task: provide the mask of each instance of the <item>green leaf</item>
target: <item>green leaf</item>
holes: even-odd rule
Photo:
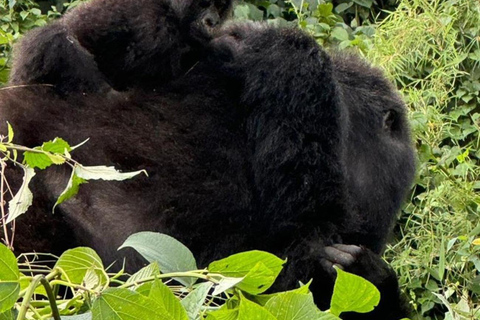
[[[45,169],[53,164],[54,164],[50,157],[45,154],[41,153],[27,151],[25,152],[24,153],[24,163],[30,167],[33,168]],[[33,148],[37,150],[39,149],[35,148]]]
[[[371,8],[373,3],[373,0],[354,0],[352,1],[359,5],[367,8]]]
[[[45,154],[27,151],[24,154],[24,160],[26,164],[33,168],[37,167],[42,170],[54,164],[62,164],[66,161],[61,155],[66,154],[64,153],[72,150],[68,143],[64,140],[60,138],[55,138],[54,140],[43,143],[41,147],[35,147],[34,150],[40,150],[48,153]]]
[[[139,282],[145,279],[150,278],[154,276],[160,275],[159,265],[155,262],[152,263],[148,265],[149,266],[144,267],[130,277],[126,282],[126,284],[134,283]]]
[[[148,319],[163,320],[176,320],[165,314],[165,310],[161,306],[151,299],[131,290],[120,288],[109,288],[103,292],[94,302],[91,310],[93,319],[100,320],[144,320]]]
[[[332,30],[331,34],[332,38],[337,39],[335,40],[342,41],[349,40],[349,36],[347,31],[344,28],[340,27],[336,27]]]
[[[86,180],[81,178],[76,175],[74,171],[72,171],[72,173],[66,187],[62,193],[61,193],[53,207],[52,211],[53,213],[56,207],[56,206],[62,203],[71,198],[77,194],[79,190],[79,187],[81,184],[88,183]]]
[[[215,285],[215,288],[211,296],[215,296],[220,294],[232,288],[237,285],[245,279],[243,277],[239,278],[225,277],[221,279],[219,283]]]
[[[74,173],[79,177],[86,180],[96,180],[117,181],[121,181],[132,178],[137,175],[143,173],[148,176],[146,170],[141,170],[133,172],[129,172],[123,173],[117,170],[113,167],[101,166],[84,166],[77,164],[74,169]]]
[[[164,283],[157,279],[153,283],[150,289],[149,298],[160,304],[174,320],[188,320],[187,312],[180,301]]]
[[[346,272],[336,267],[337,274],[337,278],[334,286],[334,290],[331,302],[330,312],[334,315],[338,316],[343,312],[349,312],[366,313],[372,311],[378,304],[380,300],[380,293],[376,287],[373,284],[359,276]]]
[[[6,223],[9,223],[15,219],[19,216],[25,213],[32,204],[33,199],[33,195],[31,191],[28,186],[31,180],[35,175],[35,171],[29,167],[23,166],[24,174],[23,181],[18,191],[15,195],[9,202],[9,214]]]
[[[305,294],[292,291],[288,292],[280,293],[271,298],[265,305],[265,309],[269,311],[279,320],[309,320],[318,319],[322,313],[315,304],[311,293]]]
[[[339,14],[344,11],[350,8],[353,4],[353,2],[349,2],[347,3],[342,3],[336,6],[335,9],[336,13],[340,13]]]
[[[0,151],[4,152],[7,151],[7,147],[4,145],[0,143]]]
[[[242,296],[241,295],[240,304],[238,310],[238,320],[276,320],[278,319],[273,315],[265,308],[249,300]]]
[[[181,301],[182,306],[184,307],[187,313],[189,319],[198,319],[198,315],[207,297],[208,293],[210,289],[214,284],[210,282],[205,282],[200,284]]]
[[[14,310],[10,309],[12,310],[8,310],[2,313],[0,313],[0,320],[14,320],[16,317]]]
[[[20,290],[20,274],[15,256],[14,255],[11,250],[4,245],[0,243],[0,314],[4,313],[13,308],[14,305],[18,298]]]
[[[72,150],[70,146],[66,141],[61,138],[56,137],[54,140],[46,142],[41,146],[41,150],[53,153],[62,154],[64,154],[65,150],[70,151]]]
[[[62,269],[62,278],[72,283],[82,285],[85,281],[92,280],[92,271],[97,277],[97,283],[93,288],[104,286],[108,283],[108,277],[104,269],[103,264],[99,256],[93,249],[85,247],[80,247],[68,250],[63,253],[55,265],[55,268]]]
[[[141,254],[149,263],[157,262],[162,273],[183,272],[198,269],[193,255],[189,249],[177,240],[170,236],[164,234],[153,232],[140,232],[129,236],[119,248],[119,250],[126,247],[131,247]],[[197,280],[193,278],[174,278],[178,281],[186,286],[191,286]]]
[[[8,122],[7,121],[8,131],[8,141],[6,142],[11,143],[13,140],[14,136],[14,132],[12,127],[10,123]]]
[[[239,278],[244,277],[244,280],[237,285],[238,288],[252,294],[256,294],[264,292],[271,286],[282,269],[285,261],[269,253],[261,251],[249,251],[230,256],[224,259],[213,262],[209,265],[208,270],[213,273],[219,273],[225,276],[230,277]]]

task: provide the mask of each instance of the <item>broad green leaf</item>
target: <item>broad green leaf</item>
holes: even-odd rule
[[[53,153],[60,154],[64,154],[65,150],[70,151],[72,150],[70,146],[66,141],[61,138],[56,137],[54,140],[43,143],[43,144],[40,148],[42,149],[41,150]]]
[[[31,191],[28,186],[31,180],[35,175],[35,171],[29,167],[23,166],[22,168],[24,171],[24,175],[22,184],[17,192],[13,198],[9,202],[9,214],[6,223],[9,223],[19,216],[25,213],[31,205],[33,200],[33,195]]]
[[[338,4],[335,8],[335,11],[340,14],[341,13],[346,10],[350,8],[353,4],[353,2],[348,2],[350,3],[342,3]]]
[[[74,171],[72,171],[72,173],[66,187],[62,193],[61,193],[53,207],[52,211],[53,213],[56,207],[56,206],[64,202],[74,196],[78,193],[79,187],[81,184],[88,183],[86,180],[81,178],[76,175]]]
[[[74,169],[74,173],[79,177],[86,180],[98,180],[117,181],[121,181],[133,178],[133,177],[142,173],[147,174],[146,170],[141,170],[133,172],[127,172],[123,173],[117,170],[113,167],[101,166],[84,166],[77,164]]]
[[[20,281],[19,279],[20,287],[20,291],[21,291],[27,288],[31,283],[31,278],[27,277],[22,273],[20,273]],[[47,297],[47,294],[44,287],[43,286],[39,286],[35,289],[34,293],[37,294]]]
[[[335,282],[333,295],[332,297],[330,311],[333,315],[339,316],[343,312],[349,312],[366,313],[372,311],[378,304],[380,300],[380,293],[376,287],[373,284],[359,276],[346,272],[336,267],[337,274],[337,278]]]
[[[335,39],[339,41],[342,41],[349,40],[349,36],[347,31],[344,28],[340,27],[335,27],[332,31],[331,36]]]
[[[54,164],[50,157],[45,154],[41,153],[27,151],[25,152],[24,153],[24,163],[30,167],[33,168],[45,169],[50,166]]]
[[[315,304],[311,293],[305,294],[292,291],[290,292],[286,292],[280,293],[273,297],[265,304],[265,308],[279,320],[311,320],[318,319],[322,313]]]
[[[119,250],[126,247],[131,247],[141,254],[149,263],[157,262],[162,273],[182,272],[198,269],[193,255],[189,249],[177,240],[170,236],[164,234],[153,232],[140,232],[130,236],[119,248]],[[179,282],[187,286],[191,286],[197,280],[193,278],[174,278]]]
[[[252,300],[259,304],[263,306],[272,298],[281,294],[287,293],[304,294],[309,294],[310,292],[309,286],[311,285],[312,281],[311,279],[307,284],[305,284],[298,288],[291,290],[279,293],[265,294],[253,296]]]
[[[359,5],[367,8],[371,8],[372,4],[373,4],[373,0],[354,0],[352,1]]]
[[[13,141],[14,136],[14,132],[12,127],[10,123],[7,120],[8,132],[8,138],[7,142],[10,143]]]
[[[109,288],[102,292],[102,294],[95,300],[91,309],[93,319],[100,320],[145,320],[149,319],[162,320],[176,320],[165,314],[165,310],[159,305],[149,298],[131,290],[122,288]]]
[[[223,277],[218,284],[215,284],[215,288],[211,296],[215,296],[220,294],[231,288],[232,288],[244,280],[244,277],[239,278]]]
[[[91,274],[93,272],[98,278],[94,280],[98,283],[95,287],[104,286],[108,281],[108,277],[104,269],[103,264],[99,256],[93,249],[85,247],[80,247],[68,250],[63,253],[55,265],[55,268],[62,269],[62,278],[75,284],[82,284],[86,281],[94,281]]]
[[[257,294],[266,291],[274,282],[280,272],[285,261],[269,253],[261,251],[249,251],[230,256],[224,259],[213,262],[209,265],[208,270],[213,273],[219,273],[225,276],[230,277],[239,278],[244,277],[244,280],[237,285],[238,288],[252,294]]]
[[[0,243],[0,314],[8,311],[12,309],[16,301],[17,301],[20,290],[20,274],[15,256],[14,255],[11,250],[4,245]]]
[[[71,148],[68,143],[64,140],[60,138],[55,138],[54,140],[43,143],[41,147],[35,147],[34,150],[40,150],[48,153],[45,154],[27,151],[24,154],[24,160],[27,165],[33,168],[37,167],[40,169],[44,169],[54,164],[63,164],[65,161],[62,155],[67,151],[71,151]]]
[[[200,284],[181,301],[182,306],[184,307],[188,316],[188,319],[192,320],[199,319],[198,315],[207,297],[208,293],[210,289],[214,284],[210,282],[205,282]]]
[[[158,303],[165,309],[172,319],[177,320],[188,320],[187,312],[180,301],[165,284],[161,281],[157,279],[153,283],[150,289],[149,298]]]
[[[278,319],[273,315],[265,308],[249,300],[242,296],[241,295],[240,303],[238,311],[238,320],[276,320]]]
[[[144,267],[130,277],[126,282],[126,284],[135,283],[143,280],[160,274],[159,265],[155,262],[152,263],[148,265],[149,266]]]
[[[215,311],[208,314],[206,320],[237,320],[238,318],[238,309],[225,309],[221,308],[220,310]]]
[[[0,313],[0,320],[14,320],[16,317],[14,310],[10,309],[2,313]]]

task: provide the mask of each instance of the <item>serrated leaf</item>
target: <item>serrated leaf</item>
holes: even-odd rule
[[[49,141],[42,144],[41,149],[41,150],[53,153],[62,154],[63,154],[65,150],[70,151],[72,150],[70,146],[66,141],[61,138],[56,137],[54,140]]]
[[[11,250],[4,245],[0,243],[0,314],[12,309],[19,296],[20,288],[20,274],[15,256],[14,255]]]
[[[62,164],[66,161],[62,156],[66,150],[71,151],[69,144],[64,140],[58,137],[53,140],[43,143],[42,146],[33,148],[35,150],[40,150],[48,153],[47,154],[32,152],[28,151],[24,152],[24,162],[29,166],[33,168],[37,167],[42,170],[54,164]]]
[[[145,279],[150,278],[153,276],[160,275],[160,270],[158,264],[154,262],[148,265],[149,266],[144,267],[130,277],[126,282],[126,284],[129,284],[139,282]]]
[[[92,279],[90,274],[89,279],[86,279],[87,273],[93,272],[98,276],[97,287],[102,286],[108,283],[108,277],[104,269],[103,264],[99,256],[93,249],[85,247],[79,247],[65,251],[60,257],[54,267],[61,270],[63,279],[72,283],[81,285],[87,280]]]
[[[278,319],[273,315],[265,308],[249,300],[242,296],[241,295],[240,304],[238,310],[238,320],[276,320]]]
[[[128,237],[125,241],[119,248],[119,250],[126,247],[130,247],[134,249],[144,257],[149,263],[157,262],[162,273],[180,272],[194,270],[198,270],[194,256],[189,249],[177,240],[167,235],[154,232],[139,232]],[[193,278],[174,278],[178,281],[186,286],[191,286],[197,280]]]
[[[220,294],[232,288],[237,285],[244,280],[244,277],[239,278],[225,277],[223,278],[222,278],[218,284],[215,284],[215,287],[212,296],[215,296]]]
[[[8,134],[8,138],[7,142],[10,143],[13,141],[14,136],[14,132],[12,127],[10,123],[7,120]]]
[[[148,319],[165,320],[176,320],[165,314],[165,310],[151,299],[134,291],[122,288],[109,288],[102,292],[102,294],[95,300],[91,309],[93,319],[100,320],[144,320]]]
[[[117,181],[121,181],[132,178],[137,175],[143,173],[148,176],[146,170],[141,170],[133,172],[127,172],[123,173],[117,170],[113,167],[101,166],[88,166],[76,165],[74,169],[75,174],[79,177],[86,180],[96,180]]]
[[[279,320],[307,320],[318,319],[322,313],[315,304],[311,293],[304,294],[293,291],[287,292],[280,293],[271,298],[265,305],[265,309],[267,310]]]
[[[25,152],[24,153],[24,163],[30,167],[33,168],[38,168],[42,170],[45,169],[50,166],[53,165],[53,161],[50,158],[50,157],[45,154],[41,153],[27,151]]]
[[[61,193],[53,207],[52,211],[53,213],[56,207],[56,206],[64,202],[77,194],[79,190],[79,187],[81,184],[88,183],[86,180],[76,176],[74,171],[72,171],[72,173],[66,187],[62,193]]]
[[[13,198],[9,202],[9,213],[7,218],[6,223],[9,223],[15,219],[19,216],[25,213],[31,205],[33,200],[33,195],[31,191],[28,186],[31,180],[35,176],[35,172],[32,168],[23,166],[22,168],[24,171],[24,175],[22,184],[17,192]]]
[[[285,261],[269,253],[261,251],[249,251],[233,255],[229,257],[213,262],[209,265],[208,270],[213,273],[219,273],[225,276],[237,278],[244,277],[244,280],[237,285],[238,288],[252,294],[257,294],[266,291],[273,283],[282,269]]]
[[[164,283],[157,279],[153,283],[150,289],[149,298],[158,303],[163,307],[171,318],[175,320],[188,320],[187,312],[183,306],[180,301]]]
[[[200,284],[181,301],[182,305],[185,309],[189,319],[192,320],[199,319],[198,314],[204,303],[207,297],[209,291],[213,284],[209,282],[205,282]]]
[[[380,293],[376,287],[373,284],[359,276],[346,272],[336,267],[335,268],[337,272],[337,277],[335,282],[333,295],[332,297],[330,311],[333,315],[338,316],[343,312],[349,312],[366,313],[372,311],[378,304],[380,300]]]

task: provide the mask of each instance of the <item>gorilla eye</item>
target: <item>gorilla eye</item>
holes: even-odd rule
[[[397,112],[393,110],[388,110],[384,112],[383,119],[383,129],[386,130],[394,130],[395,128],[394,129],[396,122],[397,116]]]
[[[199,6],[202,8],[206,8],[210,7],[210,2],[212,1],[208,0],[200,0],[199,2]]]

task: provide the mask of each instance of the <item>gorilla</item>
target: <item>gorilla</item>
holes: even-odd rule
[[[202,54],[202,49],[222,23],[227,19],[231,10],[232,0],[93,0],[79,6],[57,21],[27,33],[23,39],[14,49],[14,59],[9,85],[44,84],[54,85],[57,91],[62,94],[102,92],[113,92],[112,87],[116,90],[123,90],[134,86],[146,89],[152,89],[174,78],[178,77],[194,64]]]
[[[108,264],[126,253],[115,251],[131,233],[148,230],[162,232],[175,237],[191,249],[200,265],[245,250],[257,249],[269,251],[289,261],[275,289],[287,289],[313,278],[311,289],[320,309],[328,308],[335,278],[332,265],[336,264],[373,282],[381,291],[382,299],[378,307],[370,314],[345,314],[344,319],[399,319],[408,315],[408,306],[402,299],[395,273],[381,258],[389,234],[414,173],[414,158],[404,104],[380,71],[352,55],[329,55],[309,36],[296,29],[279,29],[256,23],[236,24],[223,28],[211,43],[207,57],[190,72],[153,93],[125,93],[109,98],[93,95],[67,101],[59,98],[46,87],[13,88],[0,91],[0,114],[14,126],[17,144],[34,146],[58,136],[74,144],[90,138],[86,144],[72,152],[73,158],[86,165],[112,164],[125,171],[145,169],[150,175],[121,182],[94,181],[82,187],[76,197],[60,205],[53,216],[48,214],[70,175],[69,168],[60,166],[39,172],[31,184],[36,198],[28,213],[17,219],[16,250],[20,252],[36,250],[58,253],[69,247],[83,245],[93,247]],[[127,262],[131,268],[140,267],[144,262],[130,252]],[[6,174],[13,175],[18,172],[9,167]]]

